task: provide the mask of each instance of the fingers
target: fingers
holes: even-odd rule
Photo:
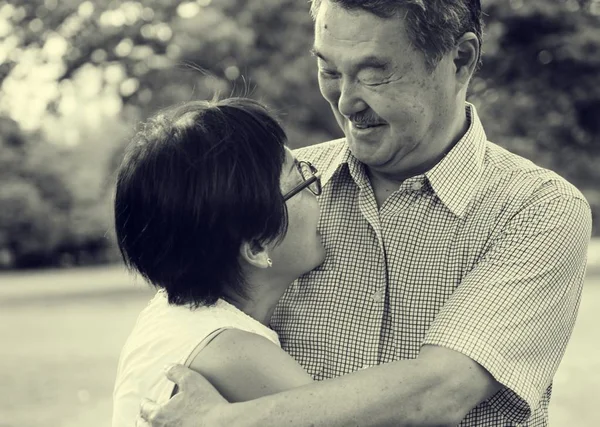
[[[189,425],[198,425],[199,415],[205,413],[216,405],[228,403],[209,382],[201,375],[181,365],[173,365],[165,368],[167,378],[174,382],[179,387],[179,393],[161,405],[149,399],[143,399],[140,403],[140,415],[135,427],[171,427]]]
[[[192,390],[206,381],[201,375],[187,367],[180,364],[174,364],[166,367],[165,369],[165,373],[168,379],[175,383],[178,387],[178,391],[179,393]]]
[[[136,427],[142,427],[150,425],[149,423],[155,418],[160,406],[154,402],[148,399],[143,399],[140,405],[140,416],[137,423],[136,422]]]
[[[168,379],[177,384],[178,388],[178,393],[193,394],[194,398],[199,403],[213,403],[222,402],[225,400],[212,385],[200,374],[180,364],[174,364],[176,365],[171,365],[166,368],[166,375]]]
[[[165,367],[165,373],[167,378],[173,382],[178,386],[178,391],[181,392],[188,390],[190,386],[193,382],[190,377],[195,375],[200,376],[190,369],[180,364],[173,364]]]

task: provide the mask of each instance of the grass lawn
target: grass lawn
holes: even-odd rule
[[[106,427],[110,425],[112,388],[119,352],[139,312],[145,305],[151,293],[140,284],[135,286],[128,283],[130,279],[119,269],[84,269],[71,271],[0,275],[0,334],[3,344],[0,353],[0,427]],[[551,426],[600,427],[600,416],[597,411],[600,382],[600,342],[598,335],[600,304],[600,275],[594,275],[587,280],[578,321],[566,355],[555,380],[554,396],[551,405]]]

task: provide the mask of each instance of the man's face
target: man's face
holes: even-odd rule
[[[319,84],[322,95],[330,104],[339,125],[345,133],[351,151],[355,157],[375,171],[392,175],[404,175],[426,164],[439,155],[451,141],[458,119],[457,108],[465,109],[457,94],[460,90],[451,54],[446,55],[434,71],[430,72],[426,67],[424,55],[411,47],[402,18],[383,19],[363,10],[348,11],[326,0],[321,5],[316,19],[314,53],[318,58]]]

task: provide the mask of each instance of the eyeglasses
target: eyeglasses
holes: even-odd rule
[[[308,188],[313,194],[317,196],[321,194],[322,190],[320,175],[315,167],[311,163],[304,161],[298,161],[297,166],[298,170],[304,182],[302,182],[283,196],[285,202],[286,201],[306,188]]]

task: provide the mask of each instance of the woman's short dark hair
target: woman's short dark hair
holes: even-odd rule
[[[115,225],[119,248],[126,265],[142,274],[152,285],[165,289],[171,304],[195,306],[214,304],[228,290],[244,296],[246,287],[239,262],[240,245],[245,241],[263,244],[281,239],[287,230],[287,211],[280,189],[280,177],[285,157],[285,132],[264,105],[246,98],[231,98],[218,101],[194,101],[164,110],[144,123],[127,148],[118,172],[114,205]]]

